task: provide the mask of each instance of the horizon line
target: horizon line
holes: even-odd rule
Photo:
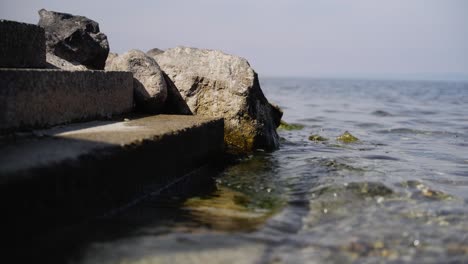
[[[387,81],[429,81],[452,82],[468,82],[468,74],[465,76],[452,76],[448,77],[438,76],[431,77],[425,76],[413,76],[391,75],[360,75],[285,75],[277,74],[279,75],[271,74],[264,74],[258,73],[259,78],[284,78],[307,79],[344,80],[364,80]]]

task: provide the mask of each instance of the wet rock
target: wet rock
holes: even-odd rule
[[[279,123],[280,111],[271,105],[265,97],[260,87],[258,76],[245,59],[223,53],[219,51],[181,47],[177,47],[154,56],[159,65],[174,83],[194,114],[221,117],[225,118],[225,142],[230,150],[236,152],[249,152],[256,149],[274,150],[279,146],[279,139],[276,128]]]
[[[152,57],[156,55],[160,54],[164,52],[163,50],[156,48],[154,48],[149,50],[145,53],[149,56]]]
[[[162,72],[155,60],[147,55],[143,52],[138,50],[132,50],[128,52],[109,60],[105,70],[112,71],[129,71],[133,73],[134,79],[134,95],[136,107],[148,113],[156,114],[159,113],[164,106],[167,96],[167,86]]]
[[[345,143],[352,143],[358,141],[359,139],[351,134],[347,131],[340,135],[342,136],[337,137],[337,140],[342,142]]]
[[[328,139],[317,134],[314,134],[308,137],[310,138],[307,138],[311,141],[320,142],[327,141]]]
[[[42,9],[39,11],[40,19],[38,25],[45,29],[46,43],[47,52],[55,55],[70,62],[76,62],[85,66],[91,69],[102,70],[104,69],[106,59],[109,52],[109,44],[106,35],[100,32],[98,23],[83,16],[75,16],[70,14],[51,11]]]
[[[281,119],[283,115],[283,111],[278,105],[270,103],[270,108],[271,106],[272,110],[273,121],[275,121],[275,126],[278,127],[280,126],[282,120]]]
[[[320,163],[323,165],[327,167],[329,171],[351,171],[355,173],[363,173],[367,171],[365,169],[352,166],[345,163],[340,162],[333,160],[328,160]]]
[[[448,200],[452,199],[452,196],[445,193],[441,191],[435,190],[426,185],[419,181],[412,180],[401,183],[402,187],[408,188],[413,190],[414,191],[412,195],[412,197],[419,198],[423,198],[433,200]]]
[[[291,123],[288,123],[282,120],[280,122],[280,126],[279,124],[278,129],[283,130],[289,130],[287,131],[296,130],[300,130],[304,128],[304,125]]]
[[[59,57],[58,57],[51,53],[46,53],[47,68],[56,69],[60,69],[70,71],[82,71],[87,70],[89,69],[80,64],[67,61]]]

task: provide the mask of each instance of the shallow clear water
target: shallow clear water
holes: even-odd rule
[[[468,83],[286,79],[263,79],[261,85],[268,99],[284,108],[284,121],[304,125],[300,130],[278,130],[282,140],[281,150],[271,153],[259,152],[229,167],[207,184],[211,187],[184,197],[176,197],[170,194],[155,197],[127,211],[85,228],[93,237],[86,236],[79,248],[68,256],[72,263],[357,263],[468,263]],[[335,139],[346,131],[360,139],[353,143],[344,143]],[[319,135],[329,140],[323,141],[309,141],[310,135]]]

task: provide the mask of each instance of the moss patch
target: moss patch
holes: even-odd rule
[[[342,142],[345,143],[351,143],[359,141],[359,139],[347,131],[338,137],[337,136],[337,140]]]
[[[328,139],[317,134],[312,134],[314,135],[309,136],[309,138],[308,138],[310,141],[319,142],[327,141]]]
[[[280,124],[278,128],[280,130],[285,130],[289,131],[294,130],[300,130],[304,128],[304,125],[300,124],[288,123],[282,120],[281,120]]]

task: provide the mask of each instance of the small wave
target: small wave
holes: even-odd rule
[[[462,134],[453,132],[445,131],[438,131],[422,130],[407,128],[392,128],[394,129],[389,129],[381,130],[377,131],[377,133],[384,134],[407,134],[420,135],[437,136],[458,137],[463,136]]]
[[[387,160],[393,161],[397,161],[401,160],[397,158],[384,155],[366,155],[368,156],[364,156],[362,157],[366,159],[377,160]]]
[[[378,133],[387,134],[428,134],[432,133],[430,131],[426,131],[414,129],[406,128],[393,128],[395,129],[390,129],[382,130],[378,131]]]
[[[392,114],[382,110],[377,110],[371,113],[371,114],[375,116],[384,117],[388,117],[393,116]]]
[[[377,123],[365,122],[363,123],[357,123],[356,126],[362,128],[369,128],[382,127],[383,125]]]
[[[468,177],[468,171],[455,171],[457,172],[453,172],[452,174],[458,176]]]
[[[313,118],[304,118],[297,120],[300,122],[320,122],[325,120],[327,118],[320,116]]]
[[[434,115],[439,113],[437,111],[425,110],[414,110],[410,112],[412,113],[412,114],[417,116],[422,115]]]

